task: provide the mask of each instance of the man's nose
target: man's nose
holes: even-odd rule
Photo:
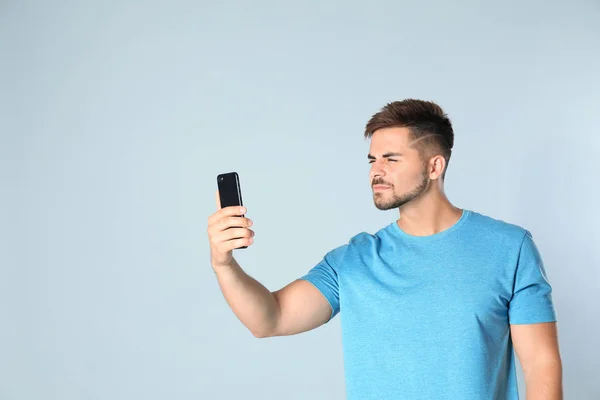
[[[385,176],[385,173],[381,166],[375,162],[373,162],[371,166],[370,174],[370,178],[372,179],[376,177],[380,177]]]

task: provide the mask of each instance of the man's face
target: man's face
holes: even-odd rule
[[[411,146],[411,140],[408,128],[394,128],[378,129],[371,138],[369,154],[368,158],[371,165],[370,174],[370,182],[372,186],[375,206],[381,210],[387,210],[399,207],[421,196],[429,186],[430,180],[427,171],[427,167],[421,158],[417,149]]]

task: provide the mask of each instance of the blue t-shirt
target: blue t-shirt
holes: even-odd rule
[[[347,243],[327,253],[323,260],[302,277],[317,287],[330,303],[332,310],[331,319],[340,312],[347,398],[351,400],[442,399],[448,400],[519,399],[514,356],[509,324],[527,324],[557,321],[550,287],[541,257],[529,231],[517,226],[465,209],[460,219],[449,229],[430,236],[413,236],[406,233],[394,222],[374,234],[360,233]]]

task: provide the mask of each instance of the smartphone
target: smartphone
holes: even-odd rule
[[[243,206],[239,175],[235,172],[230,172],[217,175],[217,182],[221,207],[222,208],[233,206]],[[244,249],[248,246],[242,246],[238,249]]]

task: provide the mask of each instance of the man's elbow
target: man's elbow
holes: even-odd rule
[[[275,328],[273,327],[263,327],[260,329],[249,329],[252,334],[255,338],[267,338],[271,337],[278,336]]]
[[[256,331],[251,331],[251,332],[255,338],[260,338],[258,339],[265,338],[275,336],[270,333],[266,331],[258,331],[254,330]]]

